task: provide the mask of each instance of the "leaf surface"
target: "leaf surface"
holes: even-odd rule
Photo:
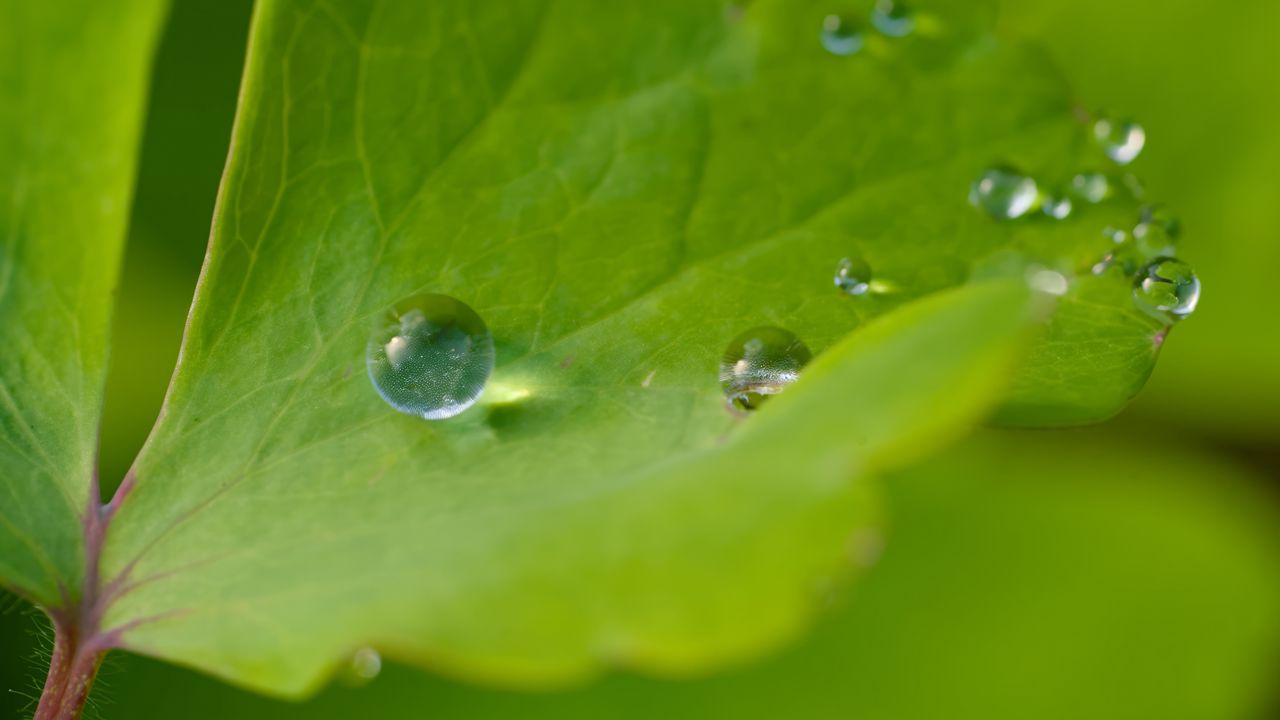
[[[79,593],[84,562],[81,518],[90,500],[106,363],[108,320],[129,207],[151,51],[165,5],[160,0],[130,0],[110,3],[6,2],[0,5],[0,334],[0,579],[0,583],[43,605],[57,605]]]
[[[1235,442],[1272,445],[1280,431],[1280,335],[1272,331],[1275,303],[1270,285],[1258,278],[1280,262],[1280,214],[1271,199],[1280,195],[1280,138],[1271,119],[1280,113],[1280,87],[1269,81],[1268,69],[1280,65],[1280,45],[1269,41],[1280,22],[1280,5],[1264,0],[1237,2],[1229,14],[1210,4],[1171,4],[1150,0],[1117,5],[1102,0],[1056,0],[1045,3],[1005,3],[1006,22],[1038,37],[1059,58],[1076,87],[1096,104],[1131,114],[1148,128],[1148,149],[1134,165],[1149,181],[1149,194],[1181,219],[1184,232],[1178,254],[1194,266],[1205,287],[1197,314],[1176,328],[1152,387],[1139,404],[1153,419],[1219,435]],[[1168,77],[1177,77],[1180,91],[1172,94],[1163,84]],[[1148,29],[1138,37],[1130,31],[1139,25]]]
[[[876,37],[862,56],[832,57],[816,40],[826,8],[806,3],[754,3],[742,14],[705,1],[608,8],[592,2],[443,3],[264,1],[256,14],[237,126],[208,258],[165,412],[135,466],[137,486],[111,528],[103,568],[130,583],[106,618],[132,649],[190,664],[263,691],[305,693],[339,657],[364,644],[464,675],[533,685],[576,678],[607,662],[675,674],[754,654],[795,634],[811,612],[815,586],[843,577],[844,537],[873,518],[871,474],[918,458],[984,416],[1011,372],[1008,358],[1027,316],[1024,291],[996,281],[949,291],[970,277],[1002,275],[1006,255],[1074,268],[1102,250],[1094,223],[1119,206],[1073,223],[999,223],[967,207],[967,184],[988,165],[1006,159],[1051,176],[1077,170],[1082,133],[1056,75],[1033,54],[983,37],[983,6],[938,3],[928,33],[895,44]],[[482,406],[450,422],[429,423],[392,412],[374,393],[361,367],[371,317],[393,302],[424,290],[458,296],[485,317],[498,343],[498,366]],[[1038,423],[1085,420],[1115,411],[1150,372],[1154,325],[1127,305],[1123,279],[1081,282],[1060,305],[1081,309],[1053,331],[1093,353],[1078,373],[1093,384],[1020,382],[1006,419]],[[737,332],[760,323],[786,326],[822,355],[800,384],[745,423],[726,411],[714,374],[719,352]],[[830,286],[837,260],[862,254],[896,292],[850,299]]]
[[[1265,704],[1274,700],[1275,648],[1280,641],[1280,522],[1263,486],[1267,479],[1212,454],[1185,448],[1154,453],[1137,438],[1107,428],[1085,433],[992,433],[883,482],[889,535],[880,560],[803,643],[765,661],[705,679],[668,683],[618,674],[584,689],[556,693],[490,692],[390,664],[368,688],[334,688],[302,706],[252,696],[161,664],[130,658],[111,696],[117,713],[140,720],[166,717],[325,720],[365,715],[477,720],[518,716],[538,720],[757,718],[873,718],[877,720],[996,720],[1157,717],[1172,720],[1267,717]]]

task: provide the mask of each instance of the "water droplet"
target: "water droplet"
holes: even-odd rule
[[[985,171],[971,185],[969,199],[971,204],[997,218],[1013,219],[1021,217],[1034,208],[1039,200],[1039,193],[1035,180],[1010,168],[994,167]]]
[[[1094,275],[1103,275],[1112,267],[1117,263],[1117,257],[1115,251],[1106,254],[1091,266],[1091,273]]]
[[[641,383],[641,387],[645,389],[649,388],[657,372],[657,369],[653,369],[645,376]]]
[[[1069,197],[1061,195],[1055,196],[1046,196],[1042,201],[1042,210],[1046,216],[1057,220],[1061,220],[1065,219],[1071,215],[1073,208],[1073,204]]]
[[[1108,157],[1118,164],[1127,165],[1141,153],[1146,141],[1145,131],[1141,125],[1131,121],[1116,121],[1106,117],[1101,117],[1094,122],[1093,129],[1094,137]]]
[[[852,55],[862,50],[864,43],[863,33],[856,20],[846,15],[832,14],[825,17],[822,28],[821,39],[824,48],[832,54],[843,56]]]
[[[1137,249],[1144,257],[1149,258],[1174,255],[1175,243],[1181,232],[1180,222],[1163,207],[1147,205],[1142,208],[1140,218],[1131,232]]]
[[[380,674],[382,667],[382,660],[380,654],[372,648],[366,647],[358,650],[353,654],[347,663],[341,670],[338,676],[343,683],[350,686],[361,686],[366,685],[373,680]]]
[[[839,261],[834,278],[834,283],[836,287],[847,295],[856,296],[866,295],[870,291],[871,273],[871,268],[862,258],[854,258],[846,257]]]
[[[1142,267],[1135,278],[1133,295],[1136,306],[1148,314],[1166,323],[1172,323],[1189,315],[1195,310],[1200,294],[1200,282],[1190,265],[1173,257],[1159,257]]]
[[[870,15],[871,22],[878,31],[887,36],[894,37],[905,37],[915,30],[915,20],[913,12],[904,4],[895,0],[877,0]]]
[[[771,395],[779,394],[789,385],[798,379],[800,371],[811,359],[810,350],[796,335],[782,328],[766,326],[746,330],[731,341],[721,359],[719,377],[724,392],[732,405],[744,410],[755,410]]]
[[[1074,176],[1071,181],[1071,191],[1076,197],[1093,204],[1099,203],[1111,197],[1113,190],[1111,182],[1105,174],[1098,172],[1084,172]]]
[[[1062,273],[1052,270],[1042,268],[1033,270],[1027,274],[1028,285],[1034,290],[1056,296],[1065,295],[1069,289],[1069,281]]]
[[[1128,239],[1128,234],[1122,230],[1108,225],[1102,232],[1103,236],[1107,238],[1114,243],[1118,245],[1124,244]]]
[[[451,297],[428,293],[405,300],[390,309],[379,321],[368,344],[366,355],[368,373],[378,394],[396,410],[431,420],[450,418],[463,412],[477,401],[494,366],[495,354],[493,339],[482,319],[467,305]]]

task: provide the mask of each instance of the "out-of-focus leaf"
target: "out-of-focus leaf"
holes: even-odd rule
[[[151,661],[129,658],[112,697],[116,713],[141,720],[174,716],[325,720],[360,715],[476,720],[513,717],[562,720],[674,718],[866,718],[870,720],[1006,720],[1260,718],[1273,688],[1275,649],[1280,641],[1280,539],[1274,510],[1256,490],[1256,475],[1198,451],[1146,451],[1096,432],[1046,435],[1000,434],[981,439],[885,484],[891,533],[881,561],[808,641],[779,657],[723,675],[692,682],[657,682],[619,675],[580,691],[534,695],[479,691],[392,665],[367,689],[332,689],[300,707],[262,699]]]

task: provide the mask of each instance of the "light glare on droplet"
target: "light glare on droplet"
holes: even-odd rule
[[[1039,269],[1031,272],[1028,278],[1028,284],[1032,289],[1056,296],[1063,296],[1069,291],[1069,280],[1061,273],[1047,269]]]

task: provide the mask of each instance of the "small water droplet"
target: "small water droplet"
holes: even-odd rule
[[[356,687],[366,685],[376,678],[380,674],[382,667],[382,660],[380,654],[372,648],[366,647],[356,651],[338,674],[339,678],[346,685]]]
[[[467,305],[449,296],[428,294],[410,298],[397,304],[380,318],[367,345],[366,360],[369,376],[379,395],[397,411],[431,420],[451,418],[471,407],[481,395],[495,362],[493,338],[482,319]]]
[[[1142,207],[1139,221],[1132,230],[1136,248],[1144,257],[1149,258],[1174,255],[1176,241],[1181,231],[1180,222],[1162,206],[1149,206]]]
[[[1042,210],[1046,216],[1058,220],[1063,220],[1069,217],[1073,210],[1073,204],[1070,198],[1063,195],[1051,195],[1045,197],[1042,201]]]
[[[1145,144],[1146,137],[1144,127],[1132,121],[1117,121],[1107,117],[1100,117],[1093,125],[1094,138],[1112,161],[1122,165],[1127,165],[1139,156]]]
[[[800,371],[811,359],[811,351],[794,333],[778,327],[764,326],[750,329],[740,334],[729,343],[721,359],[719,377],[723,391],[731,404],[743,410],[755,410],[771,395],[778,394],[799,378]]]
[[[1021,217],[1033,209],[1039,201],[1039,193],[1035,180],[1013,169],[1001,167],[993,167],[983,172],[973,183],[970,189],[969,200],[972,205],[997,218],[1014,219]]]
[[[847,295],[856,296],[867,295],[871,288],[870,284],[872,275],[870,265],[860,258],[846,257],[839,261],[834,278],[834,283],[836,287]]]
[[[1104,274],[1117,263],[1116,253],[1113,251],[1106,254],[1091,266],[1091,274],[1100,276]]]
[[[1115,244],[1120,245],[1125,243],[1128,239],[1128,234],[1122,230],[1108,225],[1102,232],[1103,236],[1105,237]]]
[[[831,14],[824,19],[821,35],[821,40],[824,48],[832,54],[843,56],[853,55],[861,50],[864,44],[863,32],[857,21],[847,15]]]
[[[1200,293],[1200,282],[1190,265],[1173,257],[1161,257],[1153,260],[1141,268],[1135,278],[1133,295],[1136,306],[1148,314],[1166,323],[1173,323],[1191,314],[1196,308]]]
[[[904,4],[895,0],[877,0],[871,12],[870,18],[873,25],[878,31],[887,36],[894,37],[904,37],[912,33],[915,28],[915,22],[914,13]]]
[[[1083,172],[1075,175],[1071,181],[1071,191],[1076,197],[1089,203],[1096,204],[1101,202],[1112,196],[1113,190],[1111,181],[1105,174],[1098,172]]]

